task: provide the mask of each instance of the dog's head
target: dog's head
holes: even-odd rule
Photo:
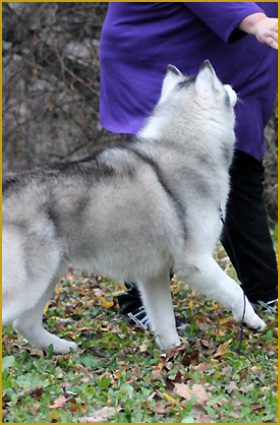
[[[204,108],[216,106],[217,107],[221,107],[225,106],[232,109],[235,105],[237,100],[237,95],[230,85],[223,85],[217,76],[209,60],[205,60],[201,66],[197,75],[189,77],[184,75],[173,65],[168,65],[166,74],[162,86],[161,94],[158,105],[162,104],[171,99],[185,96],[186,100],[191,106],[191,98],[196,99],[196,104],[200,99]]]
[[[235,140],[234,129],[235,118],[234,107],[237,100],[237,96],[233,89],[228,85],[223,85],[216,75],[215,71],[210,62],[206,59],[201,66],[196,76],[184,76],[174,65],[168,65],[167,70],[162,86],[160,98],[151,116],[148,120],[145,127],[141,130],[140,135],[156,139],[163,138],[176,139],[178,144],[182,143],[185,144],[187,140],[196,140],[196,144],[197,148],[202,148],[209,151],[214,146],[220,146],[225,143],[229,146],[233,146]]]

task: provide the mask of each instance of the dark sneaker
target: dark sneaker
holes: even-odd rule
[[[149,324],[149,319],[143,305],[132,312],[129,312],[125,314],[120,315],[128,325],[132,327],[136,325],[140,326],[142,329],[146,330],[149,328],[150,322]],[[187,327],[187,324],[182,322],[181,320],[176,317],[175,316],[176,326],[177,330],[180,331]]]
[[[147,330],[149,326],[149,320],[145,310],[143,306],[136,308],[133,312],[129,312],[125,314],[122,314],[122,317],[127,324],[128,325],[132,327],[136,325],[137,325],[144,329],[145,330]]]
[[[263,313],[271,313],[276,314],[278,310],[278,298],[267,302],[265,302],[260,300],[252,303],[251,304],[256,312],[257,311],[258,311],[260,308]]]

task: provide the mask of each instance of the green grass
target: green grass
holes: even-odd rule
[[[28,343],[9,326],[4,329],[3,344],[3,423],[64,423],[87,422],[84,418],[95,415],[99,422],[130,423],[204,423],[277,423],[277,318],[267,313],[264,317],[268,327],[264,332],[255,334],[245,329],[242,345],[242,354],[237,354],[241,327],[232,320],[232,316],[213,301],[208,301],[191,291],[186,285],[175,280],[171,283],[175,309],[189,325],[181,334],[182,344],[180,348],[164,354],[159,351],[151,334],[138,329],[128,329],[118,316],[118,309],[112,302],[117,292],[123,289],[122,284],[115,284],[96,277],[70,273],[57,287],[56,294],[46,313],[46,328],[69,340],[74,339],[80,346],[79,353],[60,356],[53,355],[51,348],[45,353],[32,349]],[[220,247],[217,251],[218,261],[229,273],[233,273],[224,251]]]

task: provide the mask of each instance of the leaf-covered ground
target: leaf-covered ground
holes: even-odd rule
[[[180,333],[182,344],[179,349],[164,353],[159,352],[151,333],[129,328],[119,317],[115,296],[124,286],[98,277],[81,275],[71,270],[68,275],[56,288],[56,294],[46,310],[45,325],[49,330],[69,340],[73,339],[80,344],[80,352],[62,356],[53,355],[51,348],[45,353],[31,348],[29,344],[9,326],[4,329],[3,344],[3,382],[3,423],[72,423],[103,422],[136,423],[278,423],[277,410],[277,346],[277,317],[270,314],[263,316],[268,326],[264,332],[255,334],[245,328],[240,354],[238,354],[240,328],[229,313],[214,302],[206,300],[175,279],[171,286],[176,313],[189,325]],[[217,258],[224,269],[233,274],[229,261],[221,247],[217,249]]]

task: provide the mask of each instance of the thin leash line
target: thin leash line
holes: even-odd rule
[[[220,218],[223,225],[224,230],[226,233],[235,263],[235,268],[241,282],[242,282],[241,275],[237,258],[233,244],[228,231],[227,226],[224,219],[223,212],[221,204],[219,204],[219,208]],[[240,334],[238,347],[236,351],[238,355],[242,355],[249,359],[249,357],[245,354],[241,352],[241,348],[243,340],[244,334],[244,320],[246,309],[246,299],[244,291],[243,292],[243,312],[240,327]]]

